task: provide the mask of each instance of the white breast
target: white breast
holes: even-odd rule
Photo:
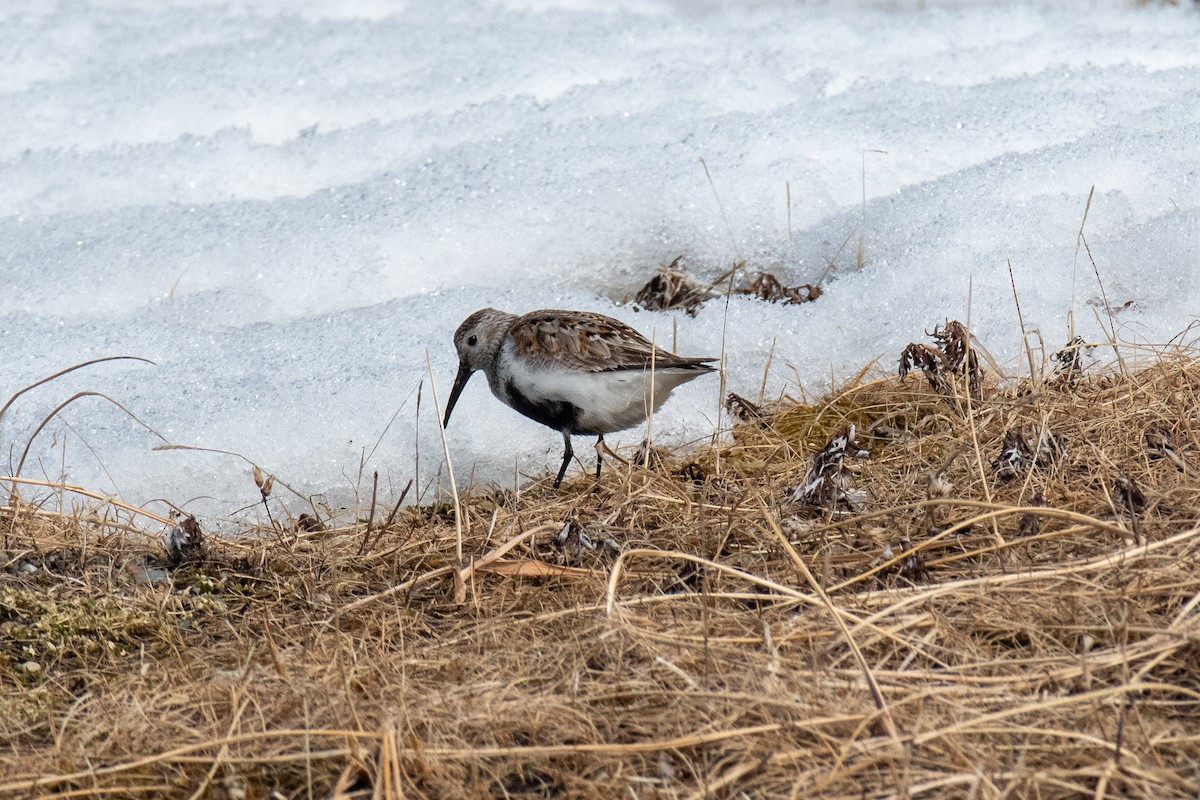
[[[651,405],[651,370],[618,370],[603,372],[574,371],[558,368],[536,368],[514,354],[511,343],[505,343],[493,374],[489,374],[489,384],[494,394],[506,404],[513,406],[512,398],[507,395],[506,385],[510,380],[520,392],[533,402],[567,402],[579,409],[578,421],[574,434],[598,434],[616,431],[635,426],[647,418]],[[676,368],[653,371],[653,408],[656,412],[675,387],[704,373]]]

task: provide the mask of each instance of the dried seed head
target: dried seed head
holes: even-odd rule
[[[1184,453],[1184,448],[1176,431],[1164,425],[1153,425],[1144,432],[1144,438],[1147,455],[1152,460],[1163,459],[1170,460],[1180,471],[1189,472],[1190,468]]]
[[[619,553],[621,549],[620,544],[611,537],[600,537],[587,530],[575,519],[566,521],[555,537],[554,541],[562,551],[565,559],[570,562],[579,562],[586,553],[606,552],[611,553]]]
[[[1084,369],[1083,360],[1085,355],[1090,355],[1095,346],[1085,346],[1082,337],[1075,336],[1063,348],[1051,355],[1051,360],[1055,362],[1054,379],[1067,383],[1073,383],[1083,375]]]
[[[764,419],[764,414],[762,410],[759,406],[745,398],[735,393],[730,392],[727,397],[725,403],[726,409],[734,416],[744,421],[757,421],[762,422]]]
[[[970,347],[970,337],[962,324],[952,319],[944,327],[936,327],[932,333],[926,332],[936,341],[936,346],[919,343],[911,343],[901,352],[899,374],[902,380],[913,368],[922,370],[934,391],[944,394],[951,394],[951,388],[946,375],[967,375],[969,390],[974,397],[981,396],[982,374],[974,349]]]
[[[931,498],[944,498],[949,496],[953,490],[954,486],[948,479],[944,471],[936,474],[929,479],[928,486],[928,496]]]
[[[857,440],[855,424],[851,423],[839,430],[824,448],[814,456],[805,480],[791,492],[791,501],[809,505],[831,508],[839,502],[856,505],[864,499],[849,492],[853,475],[844,458],[848,455],[854,458],[869,458],[871,453]]]
[[[265,501],[271,493],[273,487],[274,475],[265,475],[257,465],[252,465],[252,473],[254,481],[259,490],[263,500]]]
[[[1008,480],[1024,474],[1034,468],[1046,469],[1054,466],[1065,458],[1067,451],[1065,440],[1051,431],[1048,427],[1037,425],[1024,427],[1015,427],[1006,432],[1000,455],[994,460],[992,465],[997,477],[1002,480]]]
[[[164,532],[164,542],[168,558],[168,563],[173,567],[189,562],[203,560],[205,548],[204,534],[193,515],[187,515],[176,525]]]
[[[747,289],[738,291],[739,294],[748,294],[768,302],[777,303],[781,302],[786,305],[802,304],[816,300],[823,292],[818,286],[811,284],[804,284],[792,287],[784,285],[782,281],[771,273],[760,273],[751,280]]]
[[[679,256],[668,265],[660,269],[635,295],[633,301],[639,307],[648,310],[659,310],[682,309],[690,315],[694,316],[701,305],[715,295],[710,288],[690,279],[678,268],[683,256]]]

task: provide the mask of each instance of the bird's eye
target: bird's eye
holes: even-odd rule
[[[468,338],[467,342],[468,346],[473,347],[477,344],[477,336],[473,335]]]

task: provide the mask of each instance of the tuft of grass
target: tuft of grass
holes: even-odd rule
[[[552,493],[549,475],[517,493],[475,489],[453,505],[407,507],[352,523],[208,535],[206,559],[171,570],[145,517],[111,505],[58,514],[28,499],[0,510],[0,795],[31,797],[270,797],[490,798],[1065,797],[1194,798],[1200,790],[1200,416],[1200,356],[1171,350],[1098,374],[1072,369],[1069,379],[1003,381],[946,370],[942,385],[867,372],[814,403],[732,404],[745,411],[726,442],[687,455],[610,464],[598,492],[581,473]],[[819,507],[790,501],[821,450],[850,424],[872,459],[844,465],[857,502]],[[1030,452],[1004,457],[1020,440]]]

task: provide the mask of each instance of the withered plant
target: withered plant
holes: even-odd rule
[[[161,535],[176,522],[87,490],[14,475],[0,490],[21,496],[0,509],[0,796],[19,798],[754,798],[972,798],[1190,798],[1200,795],[1200,483],[1191,465],[1200,371],[1196,353],[1166,350],[1120,373],[1077,374],[1072,382],[988,381],[966,413],[948,413],[943,389],[867,373],[812,402],[767,403],[715,445],[635,464],[633,441],[594,491],[591,475],[579,474],[555,493],[545,475],[514,490],[462,486],[460,510],[444,496],[405,506],[380,491],[380,513],[333,515],[271,494],[273,520],[304,510],[294,523],[218,525],[206,519],[204,557],[168,566]],[[933,361],[952,384],[972,369],[948,326]],[[870,448],[851,489],[865,492],[858,508],[846,508],[846,457]],[[818,514],[789,498],[796,493],[839,512]]]
[[[900,356],[898,373],[902,381],[913,369],[919,369],[924,373],[931,387],[940,394],[951,395],[953,391],[949,376],[966,376],[969,391],[974,398],[980,397],[982,386],[982,374],[977,355],[972,347],[966,328],[959,321],[951,320],[943,327],[938,325],[932,333],[926,333],[934,339],[935,345],[911,343],[905,347]]]

